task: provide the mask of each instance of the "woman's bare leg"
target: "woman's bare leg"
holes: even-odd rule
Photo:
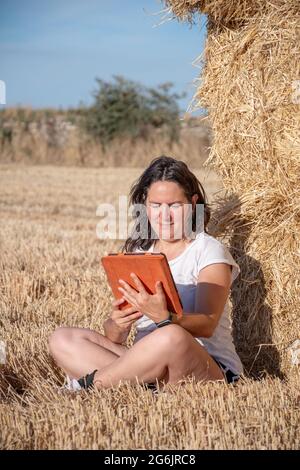
[[[125,346],[114,343],[103,335],[93,330],[82,328],[73,328],[61,327],[53,332],[49,340],[49,345],[50,353],[57,363],[66,373],[71,378],[78,378],[93,370],[105,367],[113,362],[125,353],[129,349]]]
[[[146,336],[136,343],[123,355],[104,368],[99,368],[94,377],[94,384],[99,388],[117,385],[122,381],[133,383],[154,382],[157,380],[161,383],[173,383],[174,384],[188,376],[194,376],[196,380],[224,380],[224,375],[219,367],[207,352],[195,339],[191,334],[178,325],[168,325],[164,327],[156,330]]]

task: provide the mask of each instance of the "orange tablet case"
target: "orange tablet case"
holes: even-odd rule
[[[136,290],[136,286],[130,275],[131,272],[135,273],[139,278],[143,284],[147,292],[151,294],[155,294],[155,284],[158,280],[162,282],[164,291],[167,299],[167,309],[175,313],[180,317],[183,315],[183,307],[165,254],[161,253],[133,253],[110,253],[100,259],[106,273],[113,295],[117,299],[122,297],[122,292],[117,289],[122,286],[118,280],[122,279]],[[122,310],[132,305],[125,301],[118,307]]]

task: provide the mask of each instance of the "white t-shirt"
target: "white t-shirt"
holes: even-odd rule
[[[191,313],[195,312],[195,299],[197,280],[200,270],[211,264],[218,263],[224,263],[232,265],[232,275],[231,285],[240,272],[240,269],[226,246],[214,237],[203,232],[200,232],[181,254],[168,262],[180,297],[182,302],[184,312]],[[231,369],[236,374],[241,374],[244,370],[240,359],[237,353],[233,342],[229,304],[227,299],[224,309],[217,326],[212,336],[208,338],[198,337],[195,338],[208,352],[212,356]],[[135,322],[137,333],[134,339],[134,343],[157,328],[154,322],[145,315],[144,315]],[[153,252],[154,242],[148,251]],[[140,248],[135,250],[137,252],[145,251]]]

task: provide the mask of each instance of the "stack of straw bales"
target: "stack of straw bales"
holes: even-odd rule
[[[240,355],[250,375],[260,376],[263,372],[283,376],[292,368],[289,348],[300,335],[300,117],[300,0],[164,0],[171,13],[181,20],[195,21],[195,13],[206,13],[208,33],[205,51],[201,59],[203,66],[195,99],[195,107],[207,107],[214,132],[214,141],[209,159],[204,163],[213,167],[222,177],[227,195],[217,202],[211,233],[229,242],[232,253],[243,271],[233,287],[233,331]]]

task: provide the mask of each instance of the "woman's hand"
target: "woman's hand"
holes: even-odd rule
[[[112,304],[112,311],[110,317],[111,320],[115,325],[121,332],[125,332],[130,331],[131,327],[135,321],[139,318],[143,316],[143,315],[137,308],[133,307],[128,307],[122,311],[119,307],[124,301],[124,297],[116,300]]]
[[[169,315],[167,308],[167,300],[161,282],[157,281],[155,285],[156,293],[154,294],[149,294],[145,289],[142,283],[138,277],[135,273],[131,273],[131,276],[136,286],[136,290],[131,287],[128,283],[121,279],[119,281],[122,286],[117,288],[122,292],[124,298],[132,305],[136,307],[136,309],[142,312],[152,320],[156,323],[166,319]]]

